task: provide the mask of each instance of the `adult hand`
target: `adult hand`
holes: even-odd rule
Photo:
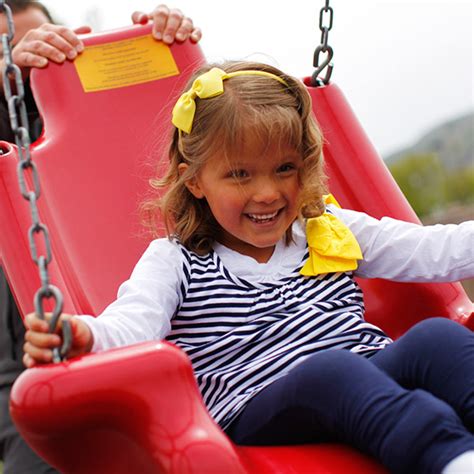
[[[198,42],[201,38],[202,34],[200,28],[194,27],[192,19],[185,16],[179,9],[171,9],[164,5],[160,5],[148,14],[137,11],[132,14],[132,19],[133,23],[147,24],[149,20],[153,21],[153,26],[152,33],[155,38],[162,41],[167,44],[172,44],[175,40],[182,42],[189,38],[192,42]]]
[[[72,60],[83,51],[84,45],[77,35],[91,32],[89,27],[85,26],[72,30],[63,26],[46,23],[39,27],[28,31],[15,47],[12,52],[12,59],[24,72],[28,72],[31,67],[43,68],[51,61],[58,63],[62,63],[67,59]]]
[[[51,317],[51,314],[46,314],[46,320],[40,319],[35,313],[31,313],[26,316],[25,321],[26,327],[23,362],[27,368],[40,364],[48,363],[52,362],[53,348],[62,346],[61,330],[63,321],[67,320],[70,322],[72,334],[72,346],[67,356],[72,357],[86,353],[91,351],[93,343],[93,337],[88,325],[79,319],[67,314],[62,314],[60,318],[56,333],[48,333],[49,327],[48,321]]]

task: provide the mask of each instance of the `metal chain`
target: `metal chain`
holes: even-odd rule
[[[311,86],[326,85],[329,83],[333,68],[333,64],[331,62],[334,53],[332,47],[328,45],[328,40],[329,32],[333,25],[333,9],[329,5],[329,0],[325,0],[325,6],[320,10],[319,27],[321,31],[321,43],[314,52],[313,65],[316,69],[312,75]],[[318,76],[327,66],[327,68],[325,77],[321,80]],[[326,58],[320,63],[320,58],[321,54],[326,54]]]
[[[63,309],[63,295],[58,288],[50,284],[48,266],[52,259],[51,245],[47,226],[41,222],[37,206],[37,201],[41,194],[41,190],[38,170],[31,157],[29,127],[25,100],[25,91],[20,68],[12,61],[12,48],[11,43],[15,32],[11,8],[4,0],[0,0],[0,12],[6,15],[8,32],[1,35],[5,62],[5,66],[2,72],[3,78],[4,94],[8,104],[10,123],[18,150],[19,163],[17,167],[18,179],[21,194],[29,202],[32,221],[28,234],[31,255],[34,262],[38,267],[41,284],[34,297],[35,311],[41,319],[45,319],[44,302],[49,299],[54,299],[54,307],[49,325],[49,333],[54,332]],[[72,340],[71,326],[67,320],[62,323],[63,337],[62,347],[53,349],[53,362],[59,362],[64,359],[71,346]],[[38,247],[35,237],[42,236],[43,245],[47,255],[39,254]],[[28,187],[26,174],[29,170],[31,174],[32,190]],[[15,83],[16,95],[12,91],[11,81]]]

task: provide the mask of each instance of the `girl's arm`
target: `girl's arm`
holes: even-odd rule
[[[468,221],[458,225],[453,224],[424,226],[384,217],[379,221],[363,213],[345,209],[339,209],[334,206],[330,206],[331,211],[349,227],[355,236],[361,248],[364,258],[355,272],[356,276],[367,278],[381,278],[399,281],[426,282],[440,282],[455,281],[474,277],[474,221]]]
[[[165,337],[171,329],[170,321],[179,304],[182,275],[182,255],[177,246],[164,238],[151,243],[135,267],[129,280],[122,284],[119,290],[117,299],[97,318],[85,315],[79,316],[61,315],[59,327],[65,319],[70,320],[72,332],[72,347],[66,357],[72,357],[89,352],[95,352],[111,348]],[[52,349],[61,346],[60,326],[55,334],[48,334],[48,323],[34,314],[28,314],[25,321],[27,328],[24,347],[25,353],[23,360],[26,367],[31,367],[37,364],[52,362]],[[48,320],[51,315],[46,315]]]
[[[92,352],[95,352],[149,340],[158,340],[166,337],[172,327],[170,321],[180,303],[180,288],[183,275],[182,265],[183,257],[177,245],[166,239],[159,239],[152,242],[135,267],[130,278],[120,286],[116,300],[107,307],[98,318],[85,315],[75,317],[89,325],[93,338]]]
[[[61,346],[62,342],[60,332],[63,321],[68,320],[70,321],[72,336],[72,346],[67,357],[74,357],[91,351],[93,340],[91,332],[86,324],[81,321],[63,313],[60,318],[57,329],[57,333],[50,334],[48,330],[51,314],[46,314],[46,320],[42,320],[36,314],[33,313],[26,315],[25,322],[26,327],[23,362],[27,369],[37,364],[52,362],[53,356],[53,348]]]

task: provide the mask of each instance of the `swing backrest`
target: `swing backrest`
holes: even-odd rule
[[[308,87],[313,103],[313,110],[322,129],[326,142],[324,150],[330,189],[343,207],[365,212],[376,218],[387,216],[410,222],[421,223],[401,191],[364,131],[340,89],[334,84],[322,87]],[[366,319],[383,328],[394,338],[398,337],[417,322],[428,317],[439,316],[447,317],[474,329],[473,304],[467,296],[460,283],[400,283],[383,280],[358,280],[364,291],[366,308]],[[309,84],[311,79],[306,78],[304,83]]]
[[[150,26],[128,28],[86,37],[84,41],[93,53],[84,67],[108,68],[105,76],[86,86],[98,90],[85,92],[74,63],[68,62],[60,66],[52,63],[44,70],[34,70],[32,76],[34,92],[44,123],[44,132],[32,148],[32,156],[39,169],[42,191],[38,204],[42,219],[48,226],[55,256],[50,266],[51,281],[64,291],[66,312],[98,315],[114,298],[119,284],[127,278],[149,240],[141,224],[138,207],[149,188],[148,179],[154,175],[158,160],[166,167],[166,159],[163,154],[170,132],[169,116],[173,103],[189,76],[205,60],[198,46],[188,44],[171,46],[170,50],[180,74],[123,87],[116,87],[128,79],[117,78],[110,57],[139,47],[133,42],[149,32]],[[339,89],[333,84],[324,87],[308,88],[313,100],[315,113],[327,140],[325,151],[331,190],[344,207],[365,211],[376,217],[389,216],[417,222],[417,218],[368,139]],[[379,325],[395,337],[419,320],[431,315],[446,316],[466,324],[473,307],[459,284],[400,284],[377,280],[361,282],[365,292],[368,320]],[[0,158],[0,184],[3,196],[0,208],[0,219],[6,224],[0,238],[0,246],[5,268],[22,314],[33,311],[33,296],[39,285],[38,270],[31,261],[27,233],[31,221],[28,206],[18,193],[15,149],[4,143],[1,147],[8,152]],[[154,54],[167,61],[168,48],[160,43]],[[98,57],[95,49],[104,44],[119,44],[118,49],[100,50]],[[131,66],[137,67],[137,60],[131,60]],[[173,66],[167,63],[166,75]],[[132,75],[131,82],[142,79]]]
[[[33,91],[44,123],[44,133],[32,147],[32,156],[38,168],[42,190],[38,203],[41,219],[48,226],[54,257],[50,265],[51,282],[63,291],[65,299],[64,312],[98,315],[114,298],[119,284],[126,279],[150,240],[143,228],[138,210],[139,204],[149,190],[148,181],[154,174],[170,132],[170,117],[174,99],[185,84],[190,75],[204,60],[199,46],[173,44],[170,48],[152,39],[150,34],[151,26],[134,26],[128,28],[85,37],[84,42],[88,50],[82,68],[96,68],[94,80],[86,87],[103,89],[85,92],[74,62],[67,62],[62,65],[50,63],[45,70],[34,70],[32,74]],[[16,149],[4,143],[2,149],[11,150],[0,158],[0,184],[2,188],[1,222],[6,223],[2,232],[0,251],[9,280],[22,314],[33,311],[32,298],[40,283],[37,269],[31,262],[27,233],[31,220],[27,203],[19,194],[16,173]],[[166,76],[155,80],[140,82],[155,70],[148,65],[154,58],[139,56],[148,45],[159,62],[166,63],[157,73]],[[175,74],[169,58],[170,52],[176,64]],[[43,242],[41,234],[37,239],[39,247]],[[132,85],[119,87],[124,82]]]

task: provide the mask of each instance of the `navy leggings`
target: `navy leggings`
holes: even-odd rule
[[[392,344],[368,358],[343,350],[325,351],[313,355],[256,395],[226,431],[236,443],[248,445],[271,445],[311,443],[325,441],[348,443],[378,459],[393,473],[440,473],[447,463],[465,451],[474,450],[474,333],[462,326],[444,318],[433,318],[421,322]]]

